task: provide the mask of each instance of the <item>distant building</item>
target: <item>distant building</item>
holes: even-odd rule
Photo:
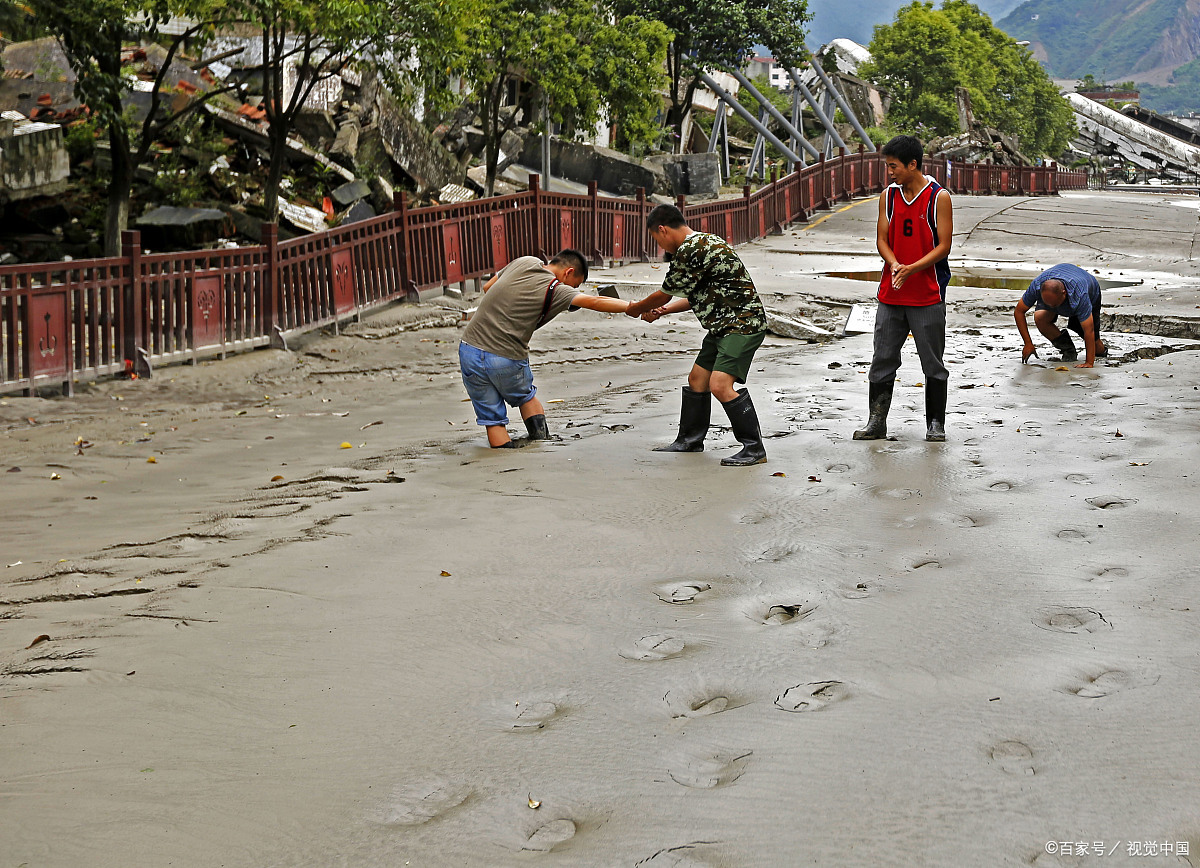
[[[761,56],[755,56],[747,65],[744,72],[747,77],[752,79],[762,76],[767,77],[774,88],[781,90],[787,90],[790,86],[790,81],[785,67],[773,58]]]
[[[1139,104],[1140,94],[1139,90],[1133,90],[1107,85],[1100,85],[1086,88],[1078,88],[1076,92],[1088,99],[1102,103],[1112,102],[1120,106],[1131,104],[1135,105]]]

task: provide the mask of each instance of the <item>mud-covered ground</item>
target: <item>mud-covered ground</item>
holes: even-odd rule
[[[645,865],[1088,865],[1100,843],[1110,864],[1193,865],[1200,847],[1200,750],[1192,736],[1200,692],[1195,559],[1200,358],[1188,336],[1200,304],[1194,201],[1185,197],[1081,194],[1052,199],[957,199],[955,264],[1015,277],[1067,260],[1135,284],[1105,294],[1106,310],[1157,335],[1112,331],[1113,358],[1089,371],[1061,365],[1043,342],[1035,364],[1021,366],[1010,288],[953,288],[947,356],[952,372],[947,444],[924,442],[922,376],[911,351],[901,369],[887,442],[852,442],[864,415],[869,334],[814,345],[773,336],[760,352],[750,384],[768,439],[769,463],[745,470],[717,466],[735,442],[719,427],[699,456],[649,452],[674,434],[679,390],[702,333],[689,315],[649,324],[583,311],[559,318],[535,336],[533,366],[557,441],[515,451],[487,451],[456,371],[457,302],[394,308],[292,347],[155,372],[154,379],[83,386],[77,397],[0,399],[0,469],[8,506],[0,597],[0,865]],[[871,284],[823,274],[874,268],[874,205],[868,200],[741,249],[770,307],[831,325],[872,294]],[[627,295],[649,290],[663,270],[643,264],[595,273]]]

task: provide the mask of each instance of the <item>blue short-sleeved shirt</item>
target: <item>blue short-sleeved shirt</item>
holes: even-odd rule
[[[1043,272],[1031,282],[1029,287],[1021,297],[1026,307],[1034,307],[1040,304],[1043,309],[1053,309],[1059,316],[1073,317],[1080,322],[1086,321],[1101,304],[1101,290],[1098,280],[1091,274],[1076,265],[1063,263],[1053,266]],[[1042,284],[1049,279],[1061,280],[1065,286],[1066,298],[1064,304],[1057,308],[1052,308],[1043,302],[1041,295]]]

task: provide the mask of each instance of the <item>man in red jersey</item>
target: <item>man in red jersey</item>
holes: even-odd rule
[[[897,371],[901,363],[901,350],[909,332],[913,335],[925,377],[927,441],[944,441],[948,372],[943,362],[946,319],[945,291],[951,277],[948,263],[953,231],[952,205],[948,192],[922,171],[923,146],[914,136],[896,136],[881,149],[892,183],[880,196],[876,246],[884,262],[874,334],[874,353],[869,375],[869,419],[864,429],[854,431],[854,440],[884,439]]]

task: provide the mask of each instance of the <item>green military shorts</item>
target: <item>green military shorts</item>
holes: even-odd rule
[[[732,375],[737,383],[745,383],[756,351],[763,342],[766,331],[749,334],[730,334],[719,338],[710,333],[706,335],[695,363],[700,367],[710,371],[719,371]]]

